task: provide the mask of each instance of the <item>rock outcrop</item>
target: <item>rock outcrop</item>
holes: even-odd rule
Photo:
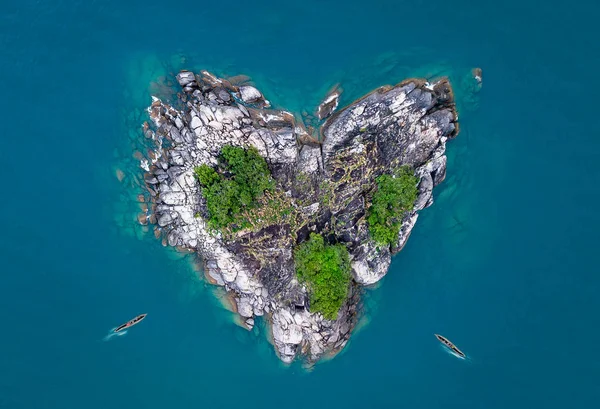
[[[433,204],[432,189],[444,179],[446,170],[445,143],[457,134],[458,126],[451,87],[445,78],[433,83],[415,79],[393,86],[381,87],[343,109],[330,115],[337,106],[339,93],[331,94],[319,110],[319,116],[329,118],[312,135],[286,110],[267,109],[269,104],[258,89],[249,85],[236,86],[205,71],[199,74],[183,71],[176,76],[182,89],[176,101],[162,101],[155,98],[148,110],[154,126],[144,128],[145,133],[156,145],[150,158],[142,160],[147,188],[153,198],[152,212],[144,222],[156,223],[167,244],[197,251],[204,261],[205,272],[214,284],[224,286],[234,297],[238,312],[249,329],[257,316],[268,318],[277,355],[287,363],[302,355],[310,362],[344,347],[357,320],[362,286],[375,283],[386,274],[393,254],[403,248],[417,219],[418,211]],[[286,218],[258,219],[252,228],[229,234],[211,231],[207,225],[207,208],[193,169],[202,164],[215,165],[224,145],[255,147],[266,159],[281,194],[274,199],[287,203],[293,211]],[[353,278],[348,299],[333,322],[311,312],[306,289],[295,277],[293,248],[307,238],[311,231],[319,232],[330,241],[344,244],[350,252]],[[376,177],[402,165],[411,165],[420,179],[418,198],[412,211],[405,215],[398,239],[394,246],[384,248],[374,243],[369,234],[366,216]]]
[[[337,85],[333,90],[329,92],[327,96],[317,109],[317,116],[319,120],[327,119],[337,108],[339,104],[339,99],[342,91]]]

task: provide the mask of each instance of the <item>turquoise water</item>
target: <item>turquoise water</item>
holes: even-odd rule
[[[3,171],[0,308],[0,408],[302,408],[589,408],[597,406],[600,363],[594,341],[600,334],[597,263],[600,135],[595,122],[599,87],[595,75],[600,62],[596,41],[600,6],[581,2],[560,3],[507,0],[498,4],[462,1],[313,1],[252,4],[245,2],[180,3],[145,1],[7,1],[0,10],[2,146],[0,156]],[[448,180],[435,190],[436,204],[423,212],[408,243],[379,288],[368,292],[368,317],[342,354],[308,372],[299,365],[281,366],[260,329],[250,333],[239,327],[199,274],[192,257],[172,252],[137,225],[135,150],[139,148],[139,128],[150,93],[165,93],[161,77],[184,66],[227,74],[249,74],[274,104],[296,111],[311,110],[331,85],[341,81],[346,103],[377,86],[415,75],[449,75],[455,84],[461,110],[461,135],[449,145]],[[107,330],[144,311],[149,317],[125,336],[102,343]],[[470,356],[470,361],[460,361],[441,350],[432,333],[445,334]],[[483,67],[484,86],[475,98],[461,84],[471,67]],[[125,173],[122,183],[116,177],[117,168]]]

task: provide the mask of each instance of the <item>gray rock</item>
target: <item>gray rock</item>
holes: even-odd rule
[[[146,183],[151,185],[158,184],[159,182],[159,180],[157,178],[150,175],[148,177],[147,175],[144,179]]]
[[[229,102],[231,99],[230,93],[223,89],[220,89],[218,92],[218,96],[221,100],[225,102]]]
[[[249,297],[241,297],[237,302],[238,313],[243,317],[252,317],[253,315],[253,308],[251,300]]]
[[[473,77],[477,83],[478,87],[481,88],[482,84],[482,69],[480,68],[474,68],[473,67],[472,72]]]
[[[190,88],[197,87],[197,84],[194,73],[189,71],[181,71],[176,77],[180,85],[184,88],[189,86]]]
[[[224,126],[223,127],[223,123],[215,121],[210,121],[208,125],[214,129],[218,131],[223,130]]]
[[[319,106],[317,110],[317,115],[320,121],[328,117],[337,109],[339,102],[339,98],[342,90],[336,87],[334,90],[329,93],[325,99]]]
[[[430,173],[425,173],[421,178],[419,186],[419,193],[416,201],[414,207],[415,211],[421,210],[431,205],[433,200],[432,198],[433,186],[434,188],[433,180]]]
[[[240,99],[246,103],[255,103],[264,101],[264,97],[259,90],[252,86],[246,85],[239,87]]]
[[[164,212],[159,215],[157,219],[157,222],[160,227],[164,227],[172,223],[174,219],[171,214],[170,212]]]
[[[403,220],[402,226],[400,231],[397,243],[395,247],[394,252],[398,252],[403,248],[406,243],[415,224],[418,217],[418,214],[415,212]]]

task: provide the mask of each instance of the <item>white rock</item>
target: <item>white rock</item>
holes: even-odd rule
[[[159,226],[163,227],[169,224],[173,221],[173,218],[169,212],[164,212],[166,213],[163,213],[159,216],[157,221]]]
[[[193,84],[196,82],[194,73],[189,71],[180,71],[182,72],[178,73],[176,77],[179,83],[182,87]]]
[[[253,307],[251,301],[248,297],[242,297],[237,301],[237,305],[238,313],[243,317],[252,317],[253,315]]]
[[[168,193],[161,194],[160,197],[162,201],[166,204],[172,205],[176,205],[185,204],[186,194],[182,192],[166,192]]]
[[[189,206],[183,205],[181,206],[176,206],[176,210],[180,216],[182,221],[188,225],[193,225],[197,219],[194,216],[194,214],[192,210]]]
[[[317,213],[319,209],[320,206],[319,201],[308,206],[306,206],[302,208],[302,212],[307,216],[311,216]]]
[[[275,323],[273,325],[273,336],[275,340],[284,344],[299,344],[302,340],[302,330],[300,326],[293,324],[289,326],[285,329],[279,325]]]
[[[193,117],[192,115],[191,125],[192,129],[196,130],[195,129],[202,126],[203,124],[199,117],[194,115]]]
[[[384,266],[379,264],[377,270],[370,268],[367,263],[363,260],[358,261],[353,261],[351,264],[353,272],[354,277],[357,282],[364,285],[370,285],[375,283],[385,276],[390,263]]]
[[[279,314],[282,320],[283,320],[289,324],[293,323],[294,321],[294,319],[292,315],[286,308],[280,310]]]
[[[237,276],[237,274],[235,270],[229,269],[221,269],[221,273],[223,277],[223,279],[227,282],[234,282]]]
[[[288,364],[292,363],[294,359],[294,355],[289,355],[281,354],[280,357],[281,361],[287,364]]]
[[[241,99],[245,102],[248,103],[252,103],[263,99],[263,97],[259,90],[254,87],[250,86],[241,86],[239,89]]]
[[[251,116],[250,115],[247,109],[242,105],[238,105],[238,106],[240,110],[243,114],[243,116],[247,117]]]
[[[362,105],[358,105],[360,106],[355,107],[352,112],[354,115],[359,116],[363,114],[365,107]]]
[[[294,318],[294,322],[298,325],[302,326],[304,322],[304,320],[301,314],[296,314],[292,317]]]
[[[241,292],[249,292],[251,291],[250,282],[248,276],[245,274],[238,274],[235,280],[235,283],[238,288]]]
[[[213,129],[218,130],[223,130],[223,124],[219,122],[215,121],[212,121],[207,124],[213,128]]]
[[[198,105],[198,110],[201,120],[206,124],[207,124],[211,121],[216,120],[212,111],[208,106],[204,105],[200,105],[199,107]]]
[[[418,217],[418,213],[414,213],[409,219],[403,222],[399,235],[398,241],[396,246],[400,249],[402,249],[406,243],[414,226],[416,222]]]

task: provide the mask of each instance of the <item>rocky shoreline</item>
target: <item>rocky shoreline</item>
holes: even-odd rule
[[[395,86],[382,86],[338,112],[340,89],[334,89],[317,110],[314,126],[305,127],[302,118],[284,110],[270,109],[271,104],[258,89],[246,83],[236,83],[204,71],[198,74],[183,70],[176,77],[182,89],[175,101],[164,101],[154,98],[148,110],[152,124],[144,123],[144,135],[155,145],[149,157],[141,160],[146,186],[151,196],[152,205],[147,219],[168,244],[197,252],[204,261],[205,272],[215,284],[225,287],[235,299],[237,311],[248,328],[252,328],[256,317],[265,316],[272,329],[272,339],[278,356],[286,363],[301,355],[311,362],[345,347],[358,318],[362,287],[376,283],[386,274],[393,254],[401,250],[417,220],[419,211],[433,203],[433,188],[444,180],[446,171],[445,144],[459,132],[451,86],[445,78],[433,83],[418,79],[409,79]],[[279,192],[272,199],[287,204],[290,215],[262,215],[251,228],[229,233],[212,231],[207,224],[207,208],[193,170],[201,164],[214,165],[224,145],[256,148],[266,160]],[[310,232],[318,232],[329,241],[344,244],[349,251],[353,277],[349,296],[335,320],[325,320],[322,315],[310,312],[307,289],[296,279],[292,249],[307,238]],[[369,234],[366,216],[376,177],[403,165],[410,165],[420,180],[414,209],[403,218],[399,237],[392,247],[376,245]]]

